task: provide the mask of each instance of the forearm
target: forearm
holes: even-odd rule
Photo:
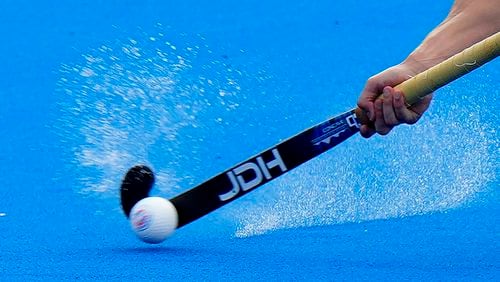
[[[416,72],[420,72],[429,68],[460,52],[466,48],[483,39],[495,33],[500,31],[500,0],[456,0],[447,18],[428,35],[424,40],[408,57],[402,64],[407,66]]]
[[[396,91],[393,87],[413,76],[443,61],[493,34],[500,32],[500,0],[456,0],[449,14],[444,21],[433,30],[424,40],[403,62],[384,71],[370,78],[367,82],[358,101],[359,108],[366,112],[371,122],[373,122],[373,127],[363,124],[359,130],[364,137],[369,137],[376,133],[383,135],[387,134],[394,127],[399,124],[414,124],[430,105],[432,95],[425,96],[422,100],[408,107],[401,98],[404,94]],[[377,98],[383,93],[382,99]]]

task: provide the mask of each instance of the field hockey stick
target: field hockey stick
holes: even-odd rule
[[[177,196],[170,199],[177,211],[178,217],[177,229],[233,201],[319,155],[341,143],[358,132],[361,124],[368,119],[361,109],[356,108],[329,119],[297,134],[224,171],[193,188]],[[500,55],[500,31],[466,49],[460,53],[394,87],[404,93],[407,104],[414,104],[430,93],[492,60]],[[128,218],[133,206],[140,200],[148,196],[154,182],[154,175],[151,169],[143,165],[139,165],[131,168],[124,177],[120,190],[122,207],[125,214]]]

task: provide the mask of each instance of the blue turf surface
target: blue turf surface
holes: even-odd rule
[[[446,14],[452,1],[299,1],[217,1],[209,4],[196,1],[48,1],[38,2],[5,0],[0,2],[0,137],[0,280],[269,280],[317,279],[322,280],[498,280],[500,275],[499,216],[499,103],[500,67],[498,60],[439,90],[428,114],[416,126],[398,128],[392,135],[365,140],[357,137],[224,208],[183,228],[162,245],[150,246],[136,240],[119,208],[118,184],[127,167],[142,161],[152,166],[159,176],[155,193],[169,198],[243,159],[326,118],[353,107],[366,78],[403,59]]]

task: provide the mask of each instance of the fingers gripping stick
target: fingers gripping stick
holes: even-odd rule
[[[396,86],[395,89],[404,92],[406,103],[410,106],[414,104],[429,94],[441,87],[466,74],[494,59],[500,55],[500,32],[497,33],[477,43],[457,54],[421,73],[420,73]],[[358,119],[362,124],[369,124],[370,122],[365,112],[357,107],[355,111]]]
[[[331,118],[299,133],[252,157],[171,199],[171,204],[163,208],[169,216],[167,218],[176,220],[166,229],[179,228],[227,204],[282,175],[336,146],[359,132],[360,123],[367,123],[368,119],[361,109],[357,108]],[[408,103],[413,104],[440,87],[475,69],[498,56],[500,52],[500,32],[465,50],[461,53],[400,84],[396,88],[404,93]],[[130,169],[124,177],[120,191],[122,207],[125,214],[129,218],[132,207],[142,199],[148,197],[154,181],[153,172],[148,167],[140,165]],[[149,221],[137,221],[137,228],[141,227]],[[160,232],[164,235],[168,233]]]

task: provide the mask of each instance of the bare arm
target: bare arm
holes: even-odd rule
[[[500,0],[456,0],[447,18],[430,33],[424,40],[408,57],[403,63],[406,64],[412,64],[420,71],[426,70],[430,67],[439,63],[468,47],[495,33],[500,31]]]
[[[500,0],[456,0],[444,21],[436,27],[410,55],[401,63],[386,70],[370,78],[367,82],[358,101],[358,106],[367,112],[370,119],[375,125],[375,129],[362,125],[361,134],[367,138],[375,133],[386,135],[395,126],[402,123],[412,124],[416,122],[429,106],[432,96],[430,95],[420,102],[407,109],[404,102],[404,94],[396,92],[392,87],[416,74],[429,68],[439,63],[481,40],[495,33],[500,31]],[[383,99],[374,100],[383,93]]]

